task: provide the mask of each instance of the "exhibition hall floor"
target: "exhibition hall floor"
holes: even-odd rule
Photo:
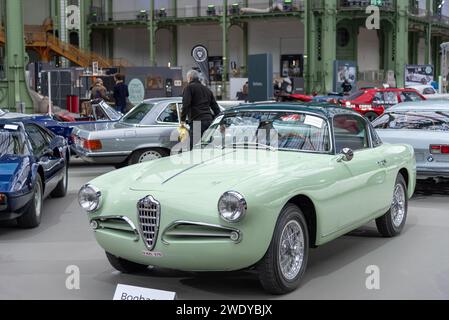
[[[256,274],[249,272],[198,274],[156,269],[140,275],[122,275],[109,265],[104,253],[96,243],[85,214],[78,208],[77,193],[82,185],[97,176],[110,171],[113,167],[91,166],[76,161],[70,169],[69,192],[66,198],[45,200],[41,227],[34,230],[20,230],[10,223],[0,223],[0,299],[112,299],[117,284],[125,284],[176,292],[178,299],[390,299],[449,299],[449,188],[446,184],[446,192],[436,192],[432,195],[419,191],[410,204],[407,225],[402,235],[393,239],[381,238],[372,224],[317,249],[312,250],[307,271],[301,287],[291,294],[279,297],[268,296],[260,287]],[[80,271],[80,288],[72,290],[66,288],[68,266],[77,266]],[[379,282],[371,282],[373,269],[379,271]],[[379,284],[379,289],[368,289],[368,284]]]

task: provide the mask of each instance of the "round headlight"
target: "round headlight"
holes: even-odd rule
[[[231,191],[226,193],[222,195],[218,203],[218,210],[221,218],[230,223],[236,223],[242,220],[246,213],[247,209],[247,205],[246,201],[242,195],[236,192]]]
[[[90,213],[95,211],[99,209],[101,202],[101,192],[95,187],[91,185],[85,185],[80,189],[78,197],[79,203],[82,208],[86,211]]]

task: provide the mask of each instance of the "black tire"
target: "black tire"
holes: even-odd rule
[[[396,180],[394,189],[393,194],[393,198],[391,207],[387,213],[383,216],[377,219],[376,220],[376,225],[379,232],[383,237],[395,237],[401,233],[405,225],[407,217],[408,209],[408,205],[407,186],[404,178],[400,173]],[[396,194],[399,187],[399,193],[404,193],[402,194],[403,200],[403,211],[402,216],[398,215],[395,206]],[[397,219],[395,222],[395,217]],[[401,204],[398,205],[401,206]]]
[[[109,262],[115,269],[123,273],[129,274],[142,272],[146,270],[147,270],[148,266],[136,263],[117,257],[114,255],[107,252],[106,251],[106,255]]]
[[[62,179],[57,185],[55,189],[51,192],[51,196],[57,198],[61,198],[66,196],[68,188],[68,165],[66,162],[64,166],[63,173],[64,175]]]
[[[163,149],[159,148],[147,148],[149,149],[144,149],[135,151],[130,157],[128,161],[128,165],[132,165],[144,162],[141,158],[143,156],[147,153],[153,153],[151,154],[155,156],[154,160],[165,157],[169,156],[169,152]]]
[[[309,236],[306,221],[302,212],[296,205],[288,204],[282,211],[278,219],[271,243],[267,252],[264,257],[259,263],[257,267],[259,274],[259,279],[264,289],[269,293],[276,295],[286,294],[293,291],[298,288],[306,269],[308,260],[309,248]],[[299,269],[290,280],[283,274],[280,264],[281,242],[282,235],[286,227],[291,224],[300,227],[303,237],[303,258]],[[284,247],[286,251],[288,249]]]
[[[377,117],[378,119],[378,114],[377,114],[374,112],[368,112],[364,115],[370,122],[374,121]]]
[[[41,178],[39,174],[37,174],[36,180],[33,191],[33,198],[29,204],[27,209],[24,214],[17,219],[18,226],[22,228],[29,229],[38,227],[40,225],[42,212],[43,200],[43,187]]]

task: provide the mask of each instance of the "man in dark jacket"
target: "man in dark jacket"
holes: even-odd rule
[[[203,134],[211,125],[215,117],[222,113],[211,90],[202,84],[199,79],[198,71],[192,70],[187,73],[187,78],[188,84],[183,93],[183,105],[181,115],[181,126],[185,126],[186,122],[190,125],[190,148],[192,149],[194,145],[200,141]]]
[[[129,96],[128,86],[124,83],[125,78],[124,75],[120,74],[116,74],[114,78],[116,83],[114,87],[113,96],[114,98],[117,111],[121,112],[121,113],[125,114],[127,105],[127,99]]]

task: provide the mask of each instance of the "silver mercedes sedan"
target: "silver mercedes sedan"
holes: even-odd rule
[[[171,148],[177,144],[177,129],[179,125],[179,116],[182,103],[182,98],[147,99],[129,111],[120,121],[113,123],[96,123],[81,125],[75,128],[72,135],[74,142],[72,149],[79,157],[88,162],[100,164],[111,164],[119,167],[157,159],[170,155]]]
[[[434,179],[449,178],[449,101],[445,100],[438,101],[434,100],[429,101],[409,102],[399,104],[387,110],[385,114],[375,120],[373,124],[378,134],[385,143],[404,143],[412,145],[415,151],[418,179]]]

